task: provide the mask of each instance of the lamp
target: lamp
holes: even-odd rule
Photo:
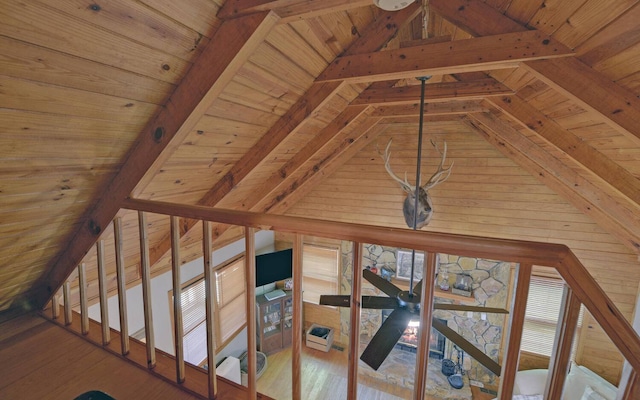
[[[409,6],[414,1],[406,0],[374,0],[374,4],[378,7],[386,11],[395,11],[403,9]]]

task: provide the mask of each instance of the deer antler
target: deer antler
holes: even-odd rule
[[[444,143],[444,152],[441,152],[436,143],[431,139],[431,143],[438,152],[442,157],[437,170],[429,179],[424,185],[423,188],[426,191],[445,181],[449,178],[453,164],[453,162],[447,167],[449,168],[444,168],[444,164],[446,160],[447,146],[446,140]]]
[[[392,139],[390,139],[385,149],[386,150],[383,155],[377,147],[377,149],[385,164],[385,168],[388,173],[393,179],[399,183],[404,191],[410,193],[415,191],[415,187],[409,184],[406,175],[405,171],[405,179],[403,180],[398,177],[392,170],[389,163],[390,159],[390,147],[392,143]]]

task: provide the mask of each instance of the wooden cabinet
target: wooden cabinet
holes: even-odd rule
[[[258,350],[266,354],[274,353],[291,345],[292,341],[292,318],[293,312],[292,293],[289,291],[285,291],[285,296],[271,300],[267,300],[263,295],[256,296],[257,313],[256,311],[257,325],[257,342]]]

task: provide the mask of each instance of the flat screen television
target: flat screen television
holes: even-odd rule
[[[257,287],[292,277],[292,249],[288,249],[256,256],[256,285]]]

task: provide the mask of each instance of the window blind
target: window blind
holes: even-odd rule
[[[232,336],[246,324],[246,310],[245,287],[246,283],[245,274],[245,259],[242,258],[214,272],[217,292],[217,298],[216,300],[219,312],[220,333],[221,337],[218,339],[218,343],[224,342]]]
[[[551,356],[555,339],[555,334],[562,302],[562,298],[564,283],[562,280],[536,276],[532,276],[529,290],[521,343],[521,350],[546,356]],[[581,307],[578,322],[578,333],[582,325],[583,308]],[[575,356],[575,352],[577,347],[577,341],[574,339],[572,346],[572,360]]]
[[[302,280],[303,288],[303,300],[309,302],[319,304],[320,295],[325,294],[338,294],[339,270],[339,252],[337,248],[332,248],[306,244],[303,247],[303,276]]]

